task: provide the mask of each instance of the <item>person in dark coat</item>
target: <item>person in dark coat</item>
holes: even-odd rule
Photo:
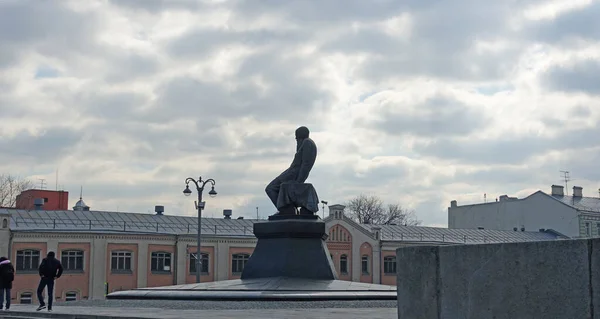
[[[4,309],[3,308],[3,302],[5,301],[4,310],[10,310],[11,295],[12,283],[14,280],[14,275],[15,271],[13,266],[9,260],[5,257],[0,257],[0,310]]]
[[[60,261],[55,258],[55,253],[51,251],[47,253],[47,257],[43,259],[39,267],[40,282],[37,290],[37,294],[40,305],[37,309],[38,312],[46,307],[42,293],[43,293],[45,287],[47,287],[48,302],[48,311],[52,310],[53,297],[54,280],[60,278],[63,272],[63,268]]]

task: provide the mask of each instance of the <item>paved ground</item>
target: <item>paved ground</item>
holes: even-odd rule
[[[304,302],[243,302],[187,301],[116,300],[102,300],[98,301],[86,301],[59,303],[55,305],[52,314],[45,311],[35,312],[36,305],[12,305],[10,313],[0,312],[0,318],[19,318],[16,316],[23,316],[29,318],[95,318],[99,319],[114,318],[214,318],[219,319],[230,318],[234,319],[251,318],[304,318],[343,319],[354,318],[358,319],[397,318],[396,303],[387,301],[326,301]]]

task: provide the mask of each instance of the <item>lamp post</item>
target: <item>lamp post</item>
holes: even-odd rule
[[[193,178],[189,177],[185,179],[186,187],[183,192],[185,196],[189,196],[192,192],[189,188],[189,182],[193,182],[195,184],[198,195],[198,200],[196,204],[197,212],[198,216],[197,237],[197,245],[196,268],[196,283],[200,283],[201,263],[201,220],[202,210],[204,207],[204,203],[202,200],[202,195],[204,188],[207,183],[211,183],[211,189],[208,193],[210,197],[215,197],[217,193],[214,188],[216,182],[212,179],[203,180],[200,176],[197,181]]]
[[[323,211],[322,214],[323,215],[322,219],[326,218],[324,217],[325,209],[325,205],[329,204],[327,203],[329,202],[325,201],[322,200],[321,202]]]

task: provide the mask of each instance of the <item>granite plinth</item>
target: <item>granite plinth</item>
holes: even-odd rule
[[[196,284],[191,284],[149,288],[141,288],[133,290],[113,292],[107,295],[107,299],[143,299],[166,300],[251,300],[274,301],[300,301],[323,300],[395,300],[397,296],[396,287],[392,286],[336,280],[316,280],[280,277],[264,278],[244,280],[240,279]]]
[[[325,223],[317,220],[305,220],[288,219],[277,221],[271,221],[254,224],[254,234],[259,240],[241,275],[241,279],[248,279],[278,277],[283,277],[328,280],[337,280],[337,274],[325,242]]]
[[[283,220],[318,220],[319,216],[318,215],[310,214],[302,215],[298,214],[294,215],[282,215],[276,214],[268,217],[269,222],[270,221]]]

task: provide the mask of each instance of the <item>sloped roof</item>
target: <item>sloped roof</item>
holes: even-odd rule
[[[565,204],[575,208],[576,209],[581,211],[594,212],[600,212],[600,198],[589,197],[585,197],[563,196],[552,195],[550,196],[564,203]]]
[[[0,209],[0,212],[9,213],[11,217],[10,228],[17,231],[89,231],[112,232],[127,232],[182,235],[180,234],[197,234],[197,217],[176,216],[149,214],[100,211],[77,211],[69,210],[59,211]],[[230,219],[208,218],[202,217],[202,233],[207,235],[226,236],[241,236],[254,237],[253,230],[253,224],[258,220],[246,219]]]
[[[466,243],[470,244],[479,243],[520,242],[529,241],[557,240],[558,236],[549,232],[515,231],[468,229],[453,229],[437,227],[412,226],[390,225],[363,225],[368,228],[381,227],[380,231],[381,239],[385,241],[413,241],[436,242],[459,243]]]

